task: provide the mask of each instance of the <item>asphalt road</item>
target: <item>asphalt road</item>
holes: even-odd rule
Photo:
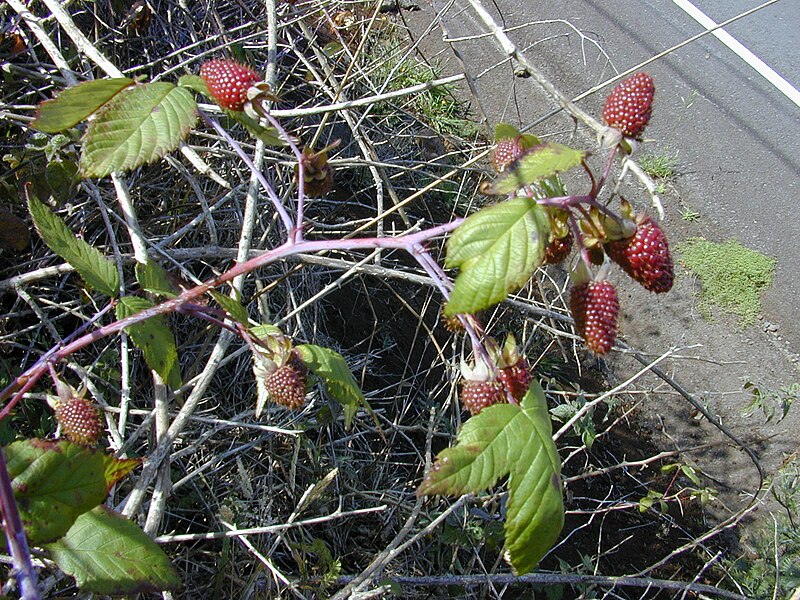
[[[653,120],[647,131],[652,152],[677,151],[681,202],[699,213],[718,242],[734,237],[746,246],[778,258],[775,286],[764,295],[764,319],[779,326],[781,341],[791,352],[800,353],[800,253],[795,245],[800,236],[798,204],[800,161],[800,109],[715,37],[708,35],[645,67],[656,79],[657,89]],[[563,91],[573,97],[599,83],[703,31],[703,27],[670,0],[497,0],[483,4],[509,30],[510,37]],[[491,123],[502,120],[525,125],[553,108],[531,83],[512,76],[513,65],[501,63],[504,55],[485,38],[456,44],[473,75],[481,74],[477,84],[483,107]],[[794,85],[800,85],[800,60],[796,51],[800,1],[782,0],[729,26],[726,30]],[[486,30],[463,0],[447,13],[446,21],[452,37],[467,37]],[[696,0],[699,8],[719,23],[759,4],[740,0]],[[580,102],[586,110],[598,116],[609,87]],[[536,129],[564,130],[564,118],[547,121]]]
[[[794,409],[782,423],[765,423],[742,413],[749,399],[742,387],[743,380],[761,382],[773,390],[797,381],[800,349],[800,267],[798,202],[800,163],[800,109],[715,37],[708,35],[646,66],[657,83],[654,110],[643,151],[678,155],[674,190],[664,195],[665,230],[672,243],[696,234],[718,242],[734,238],[746,246],[777,258],[775,285],[763,295],[763,321],[741,332],[732,318],[709,323],[697,311],[698,286],[691,277],[679,276],[671,293],[656,298],[621,278],[618,282],[623,306],[622,329],[627,342],[656,356],[671,347],[701,346],[692,352],[703,360],[670,362],[667,368],[739,436],[757,447],[762,464],[770,471],[797,449],[800,412]],[[671,0],[486,0],[483,5],[505,29],[518,48],[564,93],[573,97],[705,30]],[[476,79],[477,94],[490,124],[504,121],[521,127],[536,122],[556,106],[531,80],[514,76],[514,67],[488,35],[466,0],[455,0],[444,21],[467,70]],[[717,439],[717,454],[696,457],[727,493],[726,501],[735,506],[739,490],[755,490],[758,484],[753,467],[741,452],[730,450],[711,425],[693,420],[685,403],[664,395],[641,414],[656,416],[682,448]],[[800,85],[800,62],[794,49],[800,15],[800,0],[782,0],[729,26],[726,30],[794,85]],[[435,18],[431,5],[423,5],[423,11],[403,15],[424,56],[441,63],[448,75],[462,70],[438,35],[425,35]],[[694,0],[717,23],[758,5],[737,0]],[[574,123],[562,113],[537,124],[532,131],[540,136],[554,134],[561,142],[574,132]],[[599,117],[610,86],[580,101],[581,108]],[[614,364],[621,377],[640,368],[620,355]],[[681,218],[683,208],[698,212],[700,218],[690,224]],[[634,184],[629,197],[642,203],[647,196]],[[574,143],[594,148],[594,140],[589,136]],[[445,6],[445,0],[434,0],[434,6]]]

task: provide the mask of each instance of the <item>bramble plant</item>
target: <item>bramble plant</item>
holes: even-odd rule
[[[294,410],[302,406],[311,378],[323,384],[329,396],[343,406],[347,427],[359,407],[370,409],[343,356],[329,348],[296,342],[271,323],[254,323],[238,299],[221,291],[236,278],[295,255],[372,249],[403,250],[417,262],[445,298],[444,315],[461,323],[472,349],[473,364],[462,364],[461,402],[471,414],[452,447],[442,451],[416,491],[420,495],[480,493],[508,475],[509,498],[504,529],[507,559],[516,573],[531,572],[556,541],[565,521],[559,458],[544,392],[511,335],[500,344],[487,335],[477,315],[526,285],[540,265],[565,261],[577,245],[571,306],[577,332],[596,355],[610,352],[616,338],[619,303],[614,285],[605,278],[613,261],[648,290],[663,294],[673,285],[672,262],[664,232],[647,215],[634,215],[631,204],[610,194],[603,198],[615,158],[630,152],[650,118],[654,86],[651,78],[641,72],[622,82],[611,94],[603,114],[609,126],[604,137],[608,154],[599,177],[591,171],[585,151],[536,138],[503,124],[496,126],[493,163],[498,175],[482,189],[499,201],[467,217],[397,236],[377,237],[308,238],[304,211],[308,197],[327,194],[335,174],[327,155],[336,145],[318,151],[304,146],[269,112],[274,95],[249,66],[218,58],[202,64],[199,76],[147,83],[124,77],[82,82],[40,105],[32,126],[55,135],[87,122],[81,145],[80,173],[83,178],[102,178],[158,160],[177,148],[191,133],[199,118],[223,137],[251,170],[268,197],[283,231],[283,242],[193,287],[179,288],[159,263],[138,255],[133,280],[123,281],[115,263],[72,231],[31,188],[27,190],[28,209],[42,241],[79,273],[101,308],[91,320],[37,360],[0,393],[3,419],[41,379],[49,377],[56,393],[49,396],[64,439],[18,441],[5,448],[0,460],[0,493],[6,534],[21,590],[35,597],[36,579],[28,545],[39,547],[86,592],[118,594],[174,589],[181,581],[164,553],[138,526],[102,505],[110,487],[137,466],[139,461],[117,459],[101,448],[99,411],[84,390],[74,390],[57,370],[72,354],[103,339],[126,331],[158,378],[173,390],[182,385],[179,350],[165,316],[180,313],[228,330],[245,342],[251,352],[257,388],[256,417],[270,401]],[[261,140],[286,150],[296,165],[294,203],[286,202],[219,121],[199,109],[194,91],[216,102],[225,114]],[[568,195],[559,174],[582,168],[588,179],[588,192]],[[430,249],[443,242],[447,251],[444,266],[437,263]],[[105,542],[102,552],[95,550],[98,536]],[[454,281],[445,269],[459,269]]]

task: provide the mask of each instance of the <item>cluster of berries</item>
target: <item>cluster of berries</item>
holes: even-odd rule
[[[579,236],[574,235],[569,223],[571,218],[569,208],[549,207],[551,226],[550,238],[546,247],[544,263],[552,265],[561,262],[569,256],[577,238],[584,255],[593,264],[603,264],[607,257],[647,290],[656,293],[665,293],[671,289],[674,278],[673,265],[666,236],[658,224],[645,214],[634,216],[630,205],[623,200],[620,215],[600,214],[596,208],[580,212],[578,224]],[[570,295],[570,308],[577,331],[584,340],[588,349],[597,354],[605,354],[611,349],[616,338],[619,309],[619,300],[615,287],[603,275],[592,277],[588,265],[573,274],[574,283]],[[645,73],[636,73],[619,83],[609,95],[603,109],[603,118],[608,126],[618,131],[617,136],[631,138],[639,137],[650,120],[655,87],[651,77]],[[492,156],[493,167],[500,173],[509,168],[527,151],[525,135],[498,140]]]

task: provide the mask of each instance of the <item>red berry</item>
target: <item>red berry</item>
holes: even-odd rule
[[[521,401],[525,395],[532,380],[532,377],[527,362],[525,358],[520,358],[515,364],[499,369],[498,374],[498,378],[505,388],[517,401]]]
[[[297,354],[293,351],[284,365],[280,366],[268,376],[264,383],[268,395],[271,400],[288,408],[293,409],[299,408],[305,401],[305,397],[308,371],[306,366]]]
[[[258,74],[249,67],[230,59],[215,59],[204,62],[200,70],[200,77],[204,79],[211,95],[221,107],[235,111],[241,111],[247,100],[247,90],[261,80]]]
[[[59,402],[55,409],[55,417],[61,428],[62,435],[74,443],[89,446],[96,445],[103,429],[98,409],[91,401],[80,397],[72,397],[65,401]]]
[[[584,283],[574,286],[571,291],[570,300],[570,308],[575,324],[575,328],[584,340],[588,349],[597,354],[605,354],[612,348],[617,334],[617,321],[619,310],[619,300],[613,284],[606,280],[598,280]]]
[[[650,120],[653,98],[655,89],[652,77],[646,73],[640,72],[630,76],[618,84],[607,97],[603,110],[603,118],[608,125],[619,130],[626,136],[635,137],[641,133]]]
[[[674,279],[673,265],[666,236],[661,228],[648,216],[639,222],[633,236],[607,243],[605,247],[610,258],[615,262],[629,275],[646,289],[656,293],[665,293],[671,289]]]
[[[462,385],[461,398],[462,405],[473,415],[477,414],[486,407],[507,401],[505,391],[500,381],[494,380],[465,380]]]
[[[516,138],[506,138],[498,141],[493,151],[492,158],[492,163],[493,167],[498,173],[503,171],[517,159],[524,151],[520,137]]]
[[[571,252],[574,238],[570,230],[567,235],[561,238],[552,238],[546,247],[544,260],[545,264],[556,264],[560,263],[568,257]]]

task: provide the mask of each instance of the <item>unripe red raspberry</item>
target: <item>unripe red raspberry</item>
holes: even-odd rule
[[[636,137],[641,133],[650,120],[655,87],[652,77],[646,73],[640,72],[632,75],[620,82],[612,91],[607,98],[603,110],[603,118],[608,125],[621,131],[625,136]]]
[[[559,264],[568,257],[571,252],[574,238],[572,232],[568,230],[566,236],[559,238],[558,237],[551,239],[546,248],[545,252],[544,263],[547,264]]]
[[[664,293],[670,290],[674,281],[674,275],[673,264],[666,237],[662,229],[647,215],[640,219],[635,232],[633,236],[610,242],[605,245],[606,251],[611,259],[615,262],[630,276],[648,290],[657,293]]]
[[[55,418],[61,428],[62,435],[74,443],[89,446],[96,445],[103,430],[99,411],[90,400],[76,396],[58,402],[55,409]]]
[[[271,400],[290,409],[295,409],[301,407],[305,401],[308,370],[305,364],[300,358],[296,351],[292,351],[284,364],[280,366],[266,378],[264,383],[268,395]]]
[[[234,111],[241,111],[247,102],[247,90],[260,81],[261,77],[251,68],[231,59],[215,59],[204,62],[200,70],[200,77],[204,79],[211,95],[221,107]]]
[[[617,322],[619,311],[619,303],[618,296],[613,284],[606,280],[595,280],[576,285],[572,288],[570,296],[570,308],[575,324],[576,331],[583,338],[588,349],[597,354],[605,354],[613,347],[617,334]]]
[[[462,405],[473,415],[477,415],[485,408],[489,406],[507,401],[506,393],[502,384],[500,381],[491,379],[486,381],[474,380],[465,380],[462,385],[461,396]]]
[[[499,173],[503,171],[517,159],[524,151],[521,138],[519,136],[514,138],[506,138],[498,141],[492,153],[492,167]]]
[[[498,372],[498,378],[513,398],[519,402],[526,394],[532,380],[532,376],[527,361],[524,357],[520,357],[515,364],[500,368]]]

